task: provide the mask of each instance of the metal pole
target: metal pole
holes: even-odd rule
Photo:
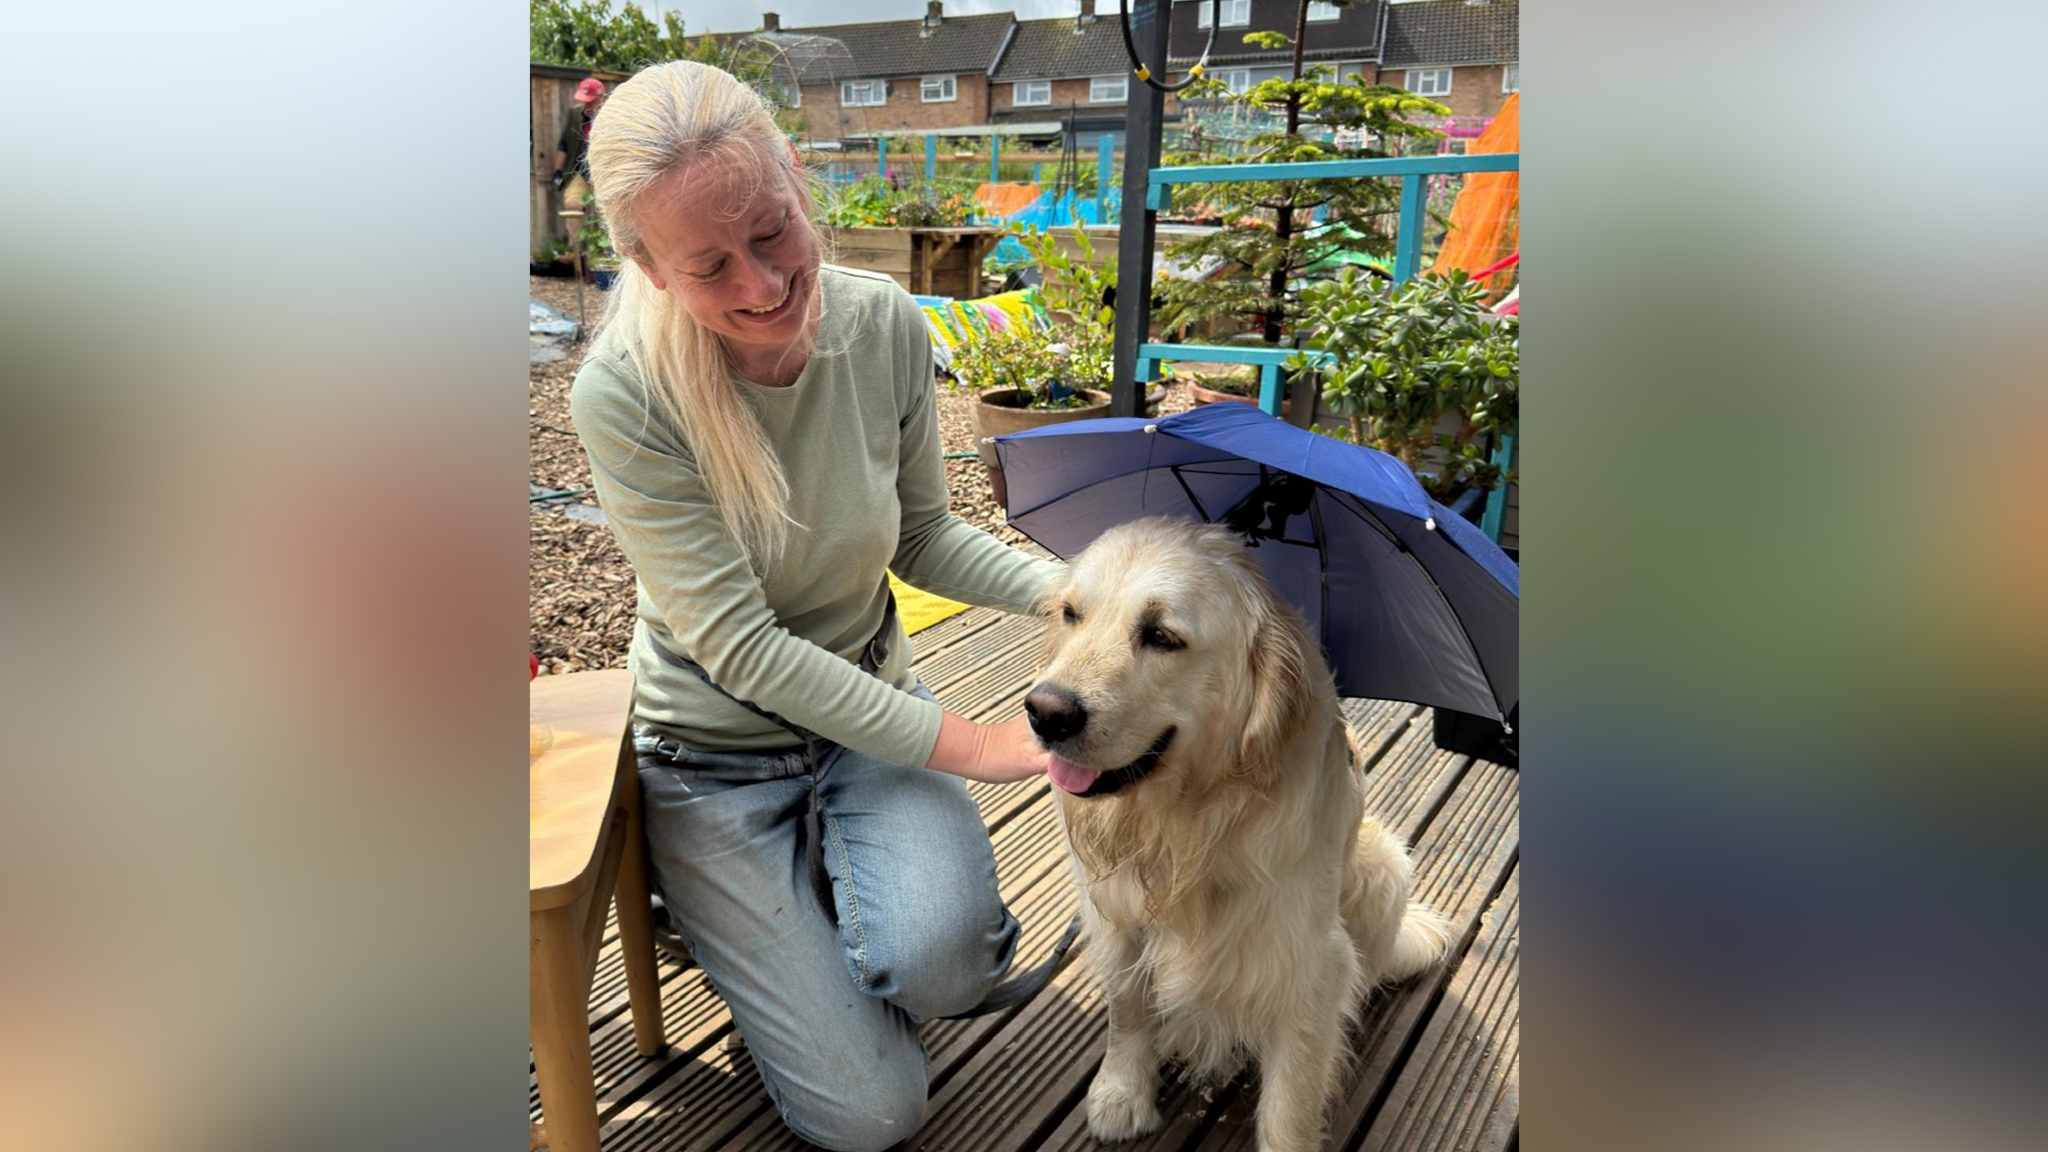
[[[995,183],[999,181],[999,158],[1000,136],[992,134],[990,138],[991,155],[990,166],[989,183]]]
[[[937,136],[928,133],[925,138],[926,151],[925,174],[927,183],[936,181],[937,151]]]
[[[1134,210],[1121,218],[1118,248],[1119,286],[1116,294],[1110,415],[1132,417],[1139,415],[1143,393],[1135,376],[1138,346],[1149,336],[1156,212],[1145,205],[1149,172],[1160,163],[1164,94],[1149,85],[1139,85],[1128,103],[1122,204]],[[1131,17],[1132,39],[1143,61],[1165,74],[1170,16],[1169,0],[1135,0]]]
[[[877,175],[886,182],[887,176],[887,140],[886,135],[877,133]]]

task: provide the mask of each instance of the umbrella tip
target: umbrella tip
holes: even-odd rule
[[[1143,432],[1147,434],[1152,434],[1156,433],[1158,426],[1157,424],[1148,424],[1143,427]]]
[[[1437,523],[1433,516],[1425,519],[1425,530],[1434,531],[1437,529]]]

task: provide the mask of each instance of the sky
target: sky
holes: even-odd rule
[[[658,21],[663,12],[680,12],[688,33],[746,31],[759,28],[762,10],[776,11],[786,27],[902,20],[923,16],[926,0],[637,0],[642,10]],[[1019,19],[1035,19],[1074,14],[1079,10],[1078,0],[943,0],[946,15],[969,15],[1012,10]],[[1108,15],[1116,12],[1116,0],[1098,0],[1098,11]]]

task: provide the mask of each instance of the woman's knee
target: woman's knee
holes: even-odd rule
[[[928,1070],[921,1052],[912,1058],[877,1060],[864,1065],[861,1075],[845,1080],[832,1095],[777,1100],[784,1121],[795,1134],[816,1145],[839,1152],[881,1152],[912,1135],[922,1122],[928,1091]]]
[[[975,1006],[1000,980],[1012,959],[1019,925],[1004,911],[997,930],[974,929],[964,922],[921,934],[919,940],[907,941],[890,956],[883,956],[880,970],[872,970],[870,991],[919,1019],[951,1016]]]

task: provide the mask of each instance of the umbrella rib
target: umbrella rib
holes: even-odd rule
[[[1190,485],[1181,473],[1181,465],[1171,465],[1169,470],[1181,487],[1185,494],[1205,523],[1212,522],[1212,519]]]

